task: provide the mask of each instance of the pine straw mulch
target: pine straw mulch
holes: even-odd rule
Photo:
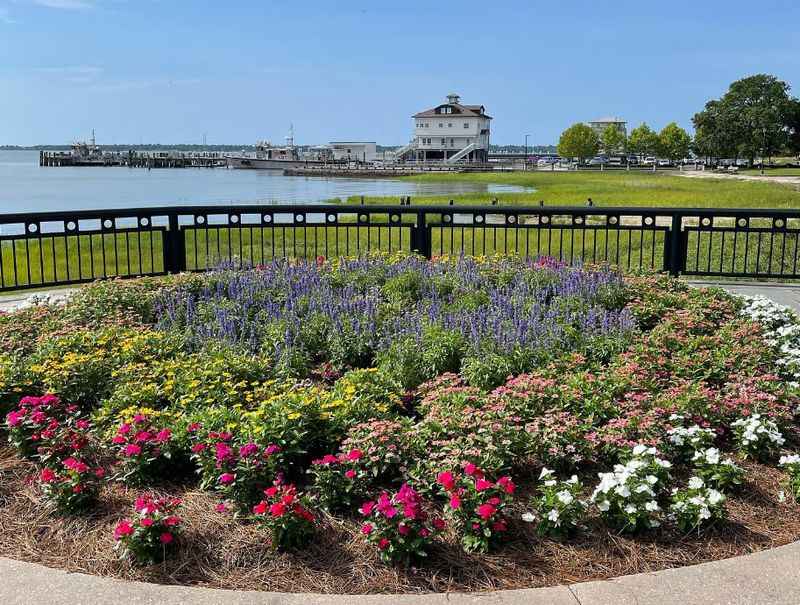
[[[65,570],[141,581],[232,589],[355,594],[493,590],[545,586],[600,579],[695,564],[740,555],[779,546],[800,538],[800,507],[792,503],[778,503],[781,474],[777,469],[745,461],[748,483],[728,500],[729,521],[699,535],[685,536],[669,528],[633,539],[611,533],[592,518],[587,531],[577,538],[562,542],[537,537],[533,525],[518,520],[523,508],[516,510],[511,529],[514,538],[492,555],[469,555],[462,552],[452,534],[436,547],[426,565],[410,570],[385,566],[359,533],[360,521],[325,517],[312,545],[301,553],[274,554],[257,526],[213,511],[217,500],[211,495],[186,486],[163,487],[160,491],[183,498],[184,534],[174,556],[161,565],[140,569],[118,559],[112,535],[117,520],[130,515],[137,491],[116,485],[104,488],[99,504],[87,515],[69,518],[56,517],[46,506],[30,479],[34,466],[16,457],[10,447],[0,446],[0,555]]]

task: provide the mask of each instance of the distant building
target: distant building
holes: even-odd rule
[[[334,160],[356,161],[371,162],[377,159],[376,142],[330,142],[328,146],[331,151]]]
[[[594,131],[598,137],[602,137],[602,135],[609,125],[613,125],[623,134],[627,137],[627,122],[617,117],[604,117],[588,122],[588,124]]]
[[[454,163],[459,161],[474,162],[488,162],[491,116],[487,115],[483,105],[463,105],[458,94],[449,94],[445,103],[414,115],[414,134],[411,142],[395,152],[395,158],[399,160],[424,162],[435,161]]]

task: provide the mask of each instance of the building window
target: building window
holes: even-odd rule
[[[454,147],[454,140],[452,137],[450,140],[450,146],[453,147]]]
[[[446,139],[444,138],[441,139],[441,144],[442,146],[446,146]]]
[[[438,124],[439,128],[443,128],[444,127],[443,123],[440,123]]]
[[[448,128],[452,128],[453,127],[453,123],[448,123]]]
[[[463,126],[466,130],[467,129],[469,128],[469,124],[468,122],[464,122]]]

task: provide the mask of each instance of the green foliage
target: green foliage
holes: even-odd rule
[[[628,141],[625,133],[614,124],[609,124],[602,133],[601,140],[604,153],[609,154],[617,154],[624,153],[626,150]]]
[[[597,154],[600,143],[596,134],[592,128],[585,124],[581,123],[576,123],[568,128],[561,134],[558,145],[558,152],[562,157],[571,158],[577,158],[582,161]]]
[[[658,135],[658,154],[673,161],[678,160],[688,155],[692,141],[690,136],[685,130],[678,126],[675,122],[671,122],[662,129]]]
[[[648,156],[657,154],[659,141],[658,136],[646,123],[642,123],[631,131],[628,141],[628,150],[633,153],[642,156]]]

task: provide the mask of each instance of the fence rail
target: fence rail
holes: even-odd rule
[[[152,275],[208,269],[224,261],[257,264],[284,257],[307,258],[356,255],[368,251],[415,251],[426,256],[507,254],[531,257],[546,255],[570,262],[607,262],[626,270],[649,269],[687,275],[798,279],[800,210],[592,207],[413,206],[406,199],[399,205],[367,206],[322,205],[188,206],[0,215],[0,291],[87,282],[98,278]]]

